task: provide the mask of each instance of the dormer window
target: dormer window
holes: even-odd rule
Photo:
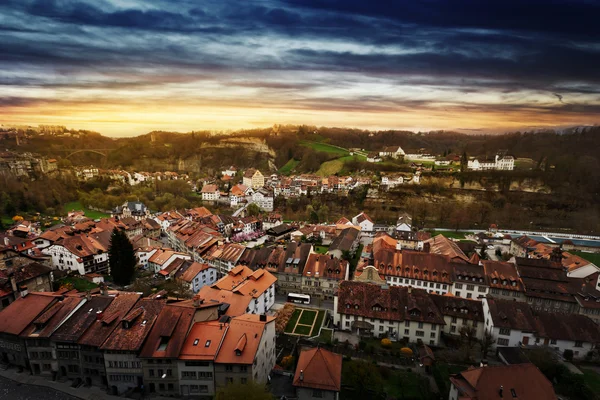
[[[458,279],[461,280],[463,279],[462,275],[458,275]]]
[[[161,337],[160,342],[157,349],[159,351],[164,351],[167,349],[168,343],[170,338],[168,337],[163,337],[165,336]]]
[[[437,271],[434,271],[432,274],[434,277],[437,276]]]
[[[498,279],[494,278],[492,281],[493,284],[497,284],[498,283]]]
[[[196,338],[193,343],[193,346],[197,346],[199,342],[199,339]]]
[[[350,304],[346,304],[346,308],[349,309],[350,308]]]
[[[508,283],[508,281],[507,280],[503,280],[502,283],[502,285],[507,285]]]
[[[428,270],[426,269],[424,269],[423,273],[424,275],[428,275]]]
[[[414,271],[415,274],[418,274],[419,273],[419,269],[417,268],[415,268]]]
[[[357,305],[354,306],[355,309],[359,309],[359,306]]]
[[[512,281],[511,283],[513,287],[516,286],[516,281]]]
[[[420,315],[420,311],[416,309],[412,309],[410,312],[410,315],[413,316],[418,316]]]
[[[123,322],[122,320],[122,328],[125,329],[129,329],[130,326],[129,321],[124,320]]]

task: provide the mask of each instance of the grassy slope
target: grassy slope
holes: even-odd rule
[[[108,214],[97,211],[91,210],[83,207],[80,202],[76,201],[78,202],[72,202],[65,204],[64,208],[65,212],[68,212],[74,210],[83,210],[88,218],[94,219],[107,218],[111,216]]]
[[[338,154],[341,156],[345,156],[349,155],[349,151],[345,149],[339,148],[325,143],[308,141],[300,141],[300,145],[311,148],[317,151],[325,152],[329,153]]]
[[[600,393],[600,374],[594,371],[594,370],[582,368],[582,371],[584,375],[584,380],[587,386],[595,393]]]
[[[298,165],[299,161],[292,158],[284,165],[280,168],[278,172],[281,174],[285,175],[289,175],[294,168]]]
[[[79,291],[86,291],[91,290],[98,287],[98,285],[85,279],[76,277],[68,277],[58,281],[59,287],[63,284],[69,283],[73,285],[73,287]]]

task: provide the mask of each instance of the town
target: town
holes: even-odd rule
[[[111,210],[110,216],[93,220],[77,209],[47,229],[38,222],[17,218],[0,237],[0,351],[3,370],[68,384],[74,395],[83,388],[98,388],[111,395],[210,398],[236,385],[266,385],[273,398],[415,398],[475,399],[481,392],[511,393],[513,398],[551,399],[591,371],[585,368],[600,362],[600,269],[591,259],[600,252],[600,238],[595,236],[513,232],[493,225],[477,232],[438,231],[434,233],[414,227],[411,214],[400,213],[395,224],[376,223],[365,211],[330,223],[285,220],[273,208],[272,190],[291,190],[299,196],[308,186],[317,190],[347,190],[346,185],[360,184],[358,180],[303,180],[301,185],[280,182],[276,176],[265,178],[256,168],[241,173],[242,180],[225,195],[216,184],[207,183],[199,190],[207,206],[154,213],[141,201],[129,201]],[[235,210],[232,215],[212,214],[210,204],[229,201]],[[592,388],[581,383],[571,398],[593,398]],[[225,183],[238,174],[234,166],[222,172]],[[560,375],[548,376],[550,367],[561,370]],[[130,271],[122,261],[130,256]],[[254,204],[259,213],[250,212]]]

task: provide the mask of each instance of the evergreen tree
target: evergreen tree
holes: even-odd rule
[[[114,282],[120,285],[129,285],[134,276],[137,262],[135,256],[133,246],[127,237],[124,231],[116,228],[112,231],[109,253],[109,260],[111,275],[113,278]]]

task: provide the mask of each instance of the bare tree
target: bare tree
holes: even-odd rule
[[[487,356],[492,347],[496,342],[496,340],[493,336],[492,333],[486,330],[484,333],[484,336],[481,342],[482,358],[487,358]]]

